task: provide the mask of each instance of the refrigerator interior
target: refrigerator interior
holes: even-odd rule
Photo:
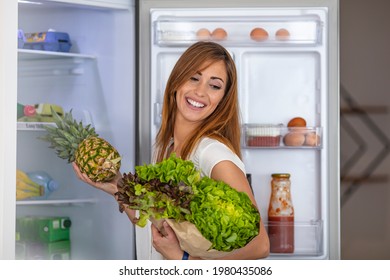
[[[166,81],[172,68],[183,51],[193,43],[202,39],[197,32],[205,27],[211,33],[218,28],[223,28],[228,35],[224,39],[209,37],[205,40],[215,40],[227,48],[235,60],[238,74],[239,100],[243,127],[242,134],[242,151],[247,173],[251,174],[252,187],[264,222],[267,227],[267,214],[271,188],[271,173],[290,173],[292,197],[295,210],[295,250],[293,254],[271,254],[269,258],[329,258],[328,245],[329,236],[328,197],[328,145],[326,136],[328,132],[328,46],[327,41],[328,11],[326,7],[298,8],[190,8],[154,8],[150,10],[151,41],[151,80],[150,84],[151,100],[150,124],[152,132],[149,140],[152,144],[160,124],[161,109]],[[321,139],[313,146],[288,146],[283,143],[283,136],[288,133],[287,123],[294,117],[302,117],[306,120],[308,129],[315,131]],[[277,146],[269,147],[252,146],[247,143],[250,127],[259,128],[265,125],[280,126],[281,141]],[[253,40],[249,34],[256,27],[263,27],[268,33],[268,39]],[[291,32],[288,39],[278,38],[276,32],[283,28]]]
[[[121,172],[128,172],[134,170],[134,136],[135,130],[134,79],[134,6],[118,9],[106,7],[103,0],[98,7],[70,3],[59,3],[62,1],[39,1],[40,4],[28,3],[19,3],[18,12],[18,26],[24,33],[44,32],[50,29],[69,34],[72,45],[69,53],[38,50],[18,49],[18,102],[25,105],[45,103],[61,105],[65,112],[72,110],[74,117],[86,124],[91,123],[95,128],[97,133],[116,147],[122,158]],[[27,172],[41,170],[48,172],[61,186],[45,200],[26,200],[17,202],[16,213],[17,218],[29,216],[64,216],[69,217],[72,223],[70,229],[71,259],[134,259],[134,249],[133,226],[125,214],[119,212],[118,205],[113,197],[84,183],[77,179],[70,164],[65,160],[58,158],[54,150],[49,148],[49,143],[38,139],[46,133],[42,128],[42,123],[28,122],[18,122],[17,141],[17,168]],[[39,254],[20,252],[17,246],[16,258],[42,258]]]

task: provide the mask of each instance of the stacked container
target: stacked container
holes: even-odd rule
[[[70,253],[71,249],[70,244],[70,232],[71,222],[68,217],[42,217],[25,216],[16,219],[16,259],[47,259],[66,260],[70,259]]]

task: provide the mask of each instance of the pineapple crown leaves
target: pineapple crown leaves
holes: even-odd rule
[[[53,116],[56,126],[52,126],[46,125],[44,127],[47,132],[46,136],[40,137],[41,140],[46,141],[50,143],[50,148],[55,149],[58,156],[63,159],[67,159],[69,163],[75,161],[75,152],[81,142],[85,139],[89,137],[96,137],[99,135],[95,132],[95,128],[89,124],[84,126],[81,121],[77,122],[72,115],[72,109],[62,117],[51,107],[51,112]]]

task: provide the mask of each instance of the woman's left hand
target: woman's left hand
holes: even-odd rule
[[[182,259],[183,251],[180,247],[179,242],[174,231],[168,224],[165,220],[163,226],[164,235],[158,230],[156,226],[152,224],[151,226],[153,241],[153,247],[161,254],[167,259],[172,260],[178,260]]]

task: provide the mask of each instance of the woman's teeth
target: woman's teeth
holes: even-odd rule
[[[199,108],[203,108],[205,105],[199,102],[195,101],[191,99],[187,99],[188,103],[189,103],[193,106]]]

